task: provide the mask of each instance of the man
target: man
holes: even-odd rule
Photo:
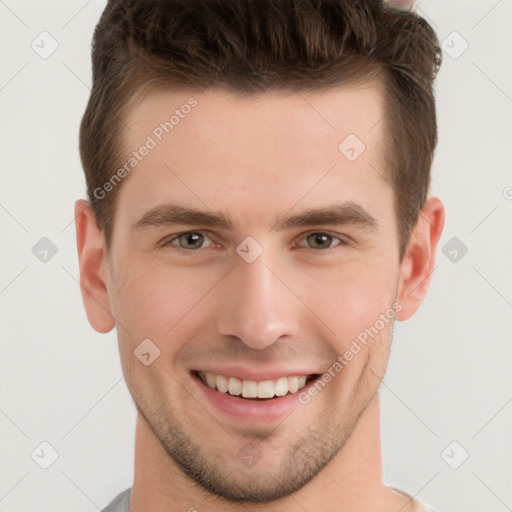
[[[438,136],[432,85],[441,60],[437,38],[428,24],[414,13],[389,10],[377,0],[340,1],[326,0],[111,0],[93,35],[93,90],[81,126],[80,147],[90,201],[78,200],[75,207],[82,294],[89,322],[101,334],[116,329],[124,377],[137,409],[134,484],[104,510],[111,511],[247,511],[407,512],[428,510],[424,505],[383,483],[380,438],[379,386],[386,372],[395,318],[404,322],[418,310],[427,292],[445,217],[441,200],[428,196],[432,159]]]

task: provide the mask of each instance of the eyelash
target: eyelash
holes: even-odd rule
[[[317,249],[309,247],[302,247],[310,250],[326,254],[330,254],[339,247],[348,246],[349,244],[347,240],[333,233],[326,231],[314,231],[306,233],[302,238],[306,240],[309,236],[317,234],[328,236],[339,241],[339,243],[331,247],[324,249]],[[192,249],[187,249],[172,245],[172,243],[184,235],[195,234],[200,234],[211,239],[208,235],[206,231],[196,230],[198,231],[188,231],[177,234],[172,237],[163,241],[162,247],[171,247],[189,254],[194,254],[204,248]]]

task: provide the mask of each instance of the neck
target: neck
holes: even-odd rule
[[[360,417],[351,435],[333,460],[314,478],[294,494],[271,503],[251,504],[240,505],[222,500],[196,485],[169,456],[142,416],[138,415],[136,428],[134,481],[131,496],[130,512],[166,512],[195,510],[193,506],[200,506],[210,512],[234,512],[242,510],[253,512],[302,512],[306,510],[323,510],[327,512],[352,512],[356,510],[375,510],[384,511],[398,505],[403,507],[402,512],[413,512],[415,504],[406,497],[387,488],[382,481],[382,464],[380,434],[380,400],[377,392]]]

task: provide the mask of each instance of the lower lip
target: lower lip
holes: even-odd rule
[[[299,392],[272,399],[260,401],[240,398],[226,393],[222,393],[204,384],[196,374],[192,373],[192,378],[197,384],[207,400],[224,415],[235,420],[239,423],[249,423],[262,422],[267,423],[281,420],[290,414],[298,407],[302,405],[298,399],[301,393],[307,392],[309,387],[315,383],[317,379],[312,380],[303,388]]]

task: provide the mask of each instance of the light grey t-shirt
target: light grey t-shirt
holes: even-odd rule
[[[130,496],[131,488],[124,491],[115,498],[102,512],[129,512]],[[430,509],[426,512],[436,512],[434,509]]]
[[[130,496],[131,488],[128,488],[116,497],[102,512],[129,512]]]

